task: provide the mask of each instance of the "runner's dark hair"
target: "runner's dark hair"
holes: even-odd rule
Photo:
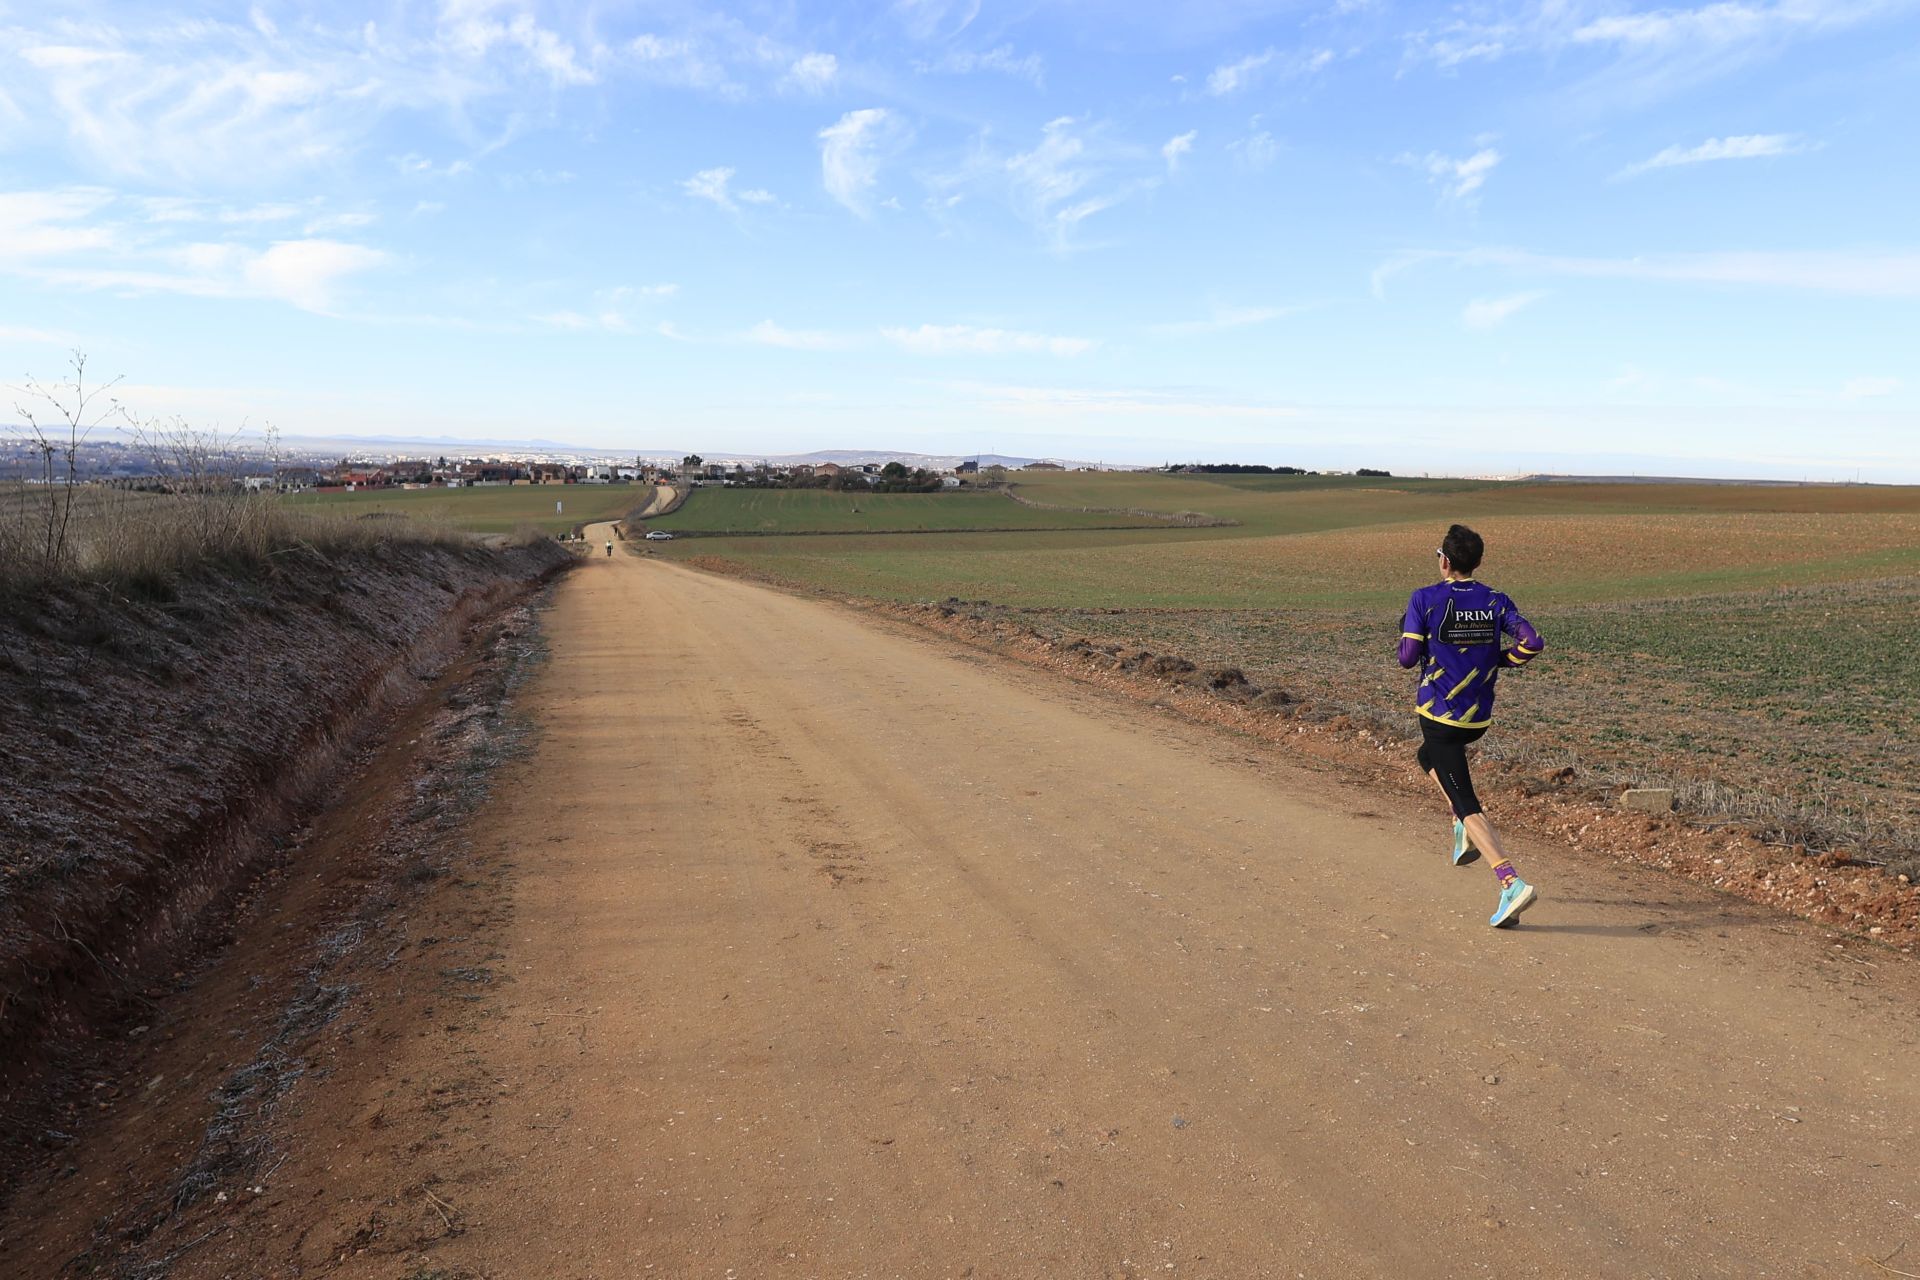
[[[1484,555],[1484,542],[1480,535],[1463,525],[1453,524],[1449,528],[1441,544],[1441,548],[1454,570],[1466,575],[1472,575],[1480,564]]]

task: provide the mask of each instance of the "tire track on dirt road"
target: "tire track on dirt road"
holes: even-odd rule
[[[324,1149],[341,1187],[417,1186],[427,1165],[456,1212],[439,1238],[340,1257],[338,1274],[490,1276],[1844,1276],[1920,1233],[1920,1099],[1912,1085],[1920,980],[1897,955],[1836,958],[1821,933],[1655,875],[1523,845],[1517,853],[1546,898],[1520,931],[1487,930],[1492,877],[1447,866],[1444,823],[1225,736],[810,600],[625,553],[586,564],[563,585],[547,623],[553,657],[523,701],[544,727],[537,753],[509,770],[473,839],[513,857],[512,908],[488,1005],[458,1042],[501,1088],[460,1124],[410,1137],[337,1123],[433,1074],[449,1045],[428,1037],[375,1047],[378,1076],[331,1100],[320,1082],[281,1147]],[[271,1232],[251,1242],[261,1275],[295,1274]],[[305,1221],[352,1215],[337,1189],[304,1208]],[[228,1248],[177,1274],[221,1274],[243,1255]]]

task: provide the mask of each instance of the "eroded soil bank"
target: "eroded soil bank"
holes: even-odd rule
[[[183,976],[193,953],[219,944],[237,898],[288,846],[288,837],[326,796],[352,754],[422,696],[471,641],[475,624],[496,615],[570,562],[552,542],[502,550],[397,544],[348,559],[296,552],[268,571],[208,570],[177,586],[166,599],[131,599],[85,585],[9,603],[0,619],[0,1045],[0,1187],[24,1160],[68,1139],[49,1103],[98,1052],[102,1033],[122,1031]]]

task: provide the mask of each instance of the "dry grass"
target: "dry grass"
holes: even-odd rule
[[[163,593],[182,577],[208,565],[263,566],[282,556],[302,553],[326,557],[396,545],[470,546],[473,536],[438,522],[404,518],[385,513],[363,515],[325,514],[293,508],[270,495],[233,493],[153,494],[84,487],[72,491],[72,509],[61,536],[49,537],[49,527],[58,527],[68,495],[61,488],[14,486],[0,487],[0,593],[17,596],[72,582],[96,582],[126,590]]]

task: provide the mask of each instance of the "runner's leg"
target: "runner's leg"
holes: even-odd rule
[[[1420,764],[1433,776],[1447,798],[1455,816],[1462,821],[1474,846],[1486,855],[1497,877],[1503,884],[1516,874],[1492,825],[1486,817],[1474,790],[1466,755],[1466,746],[1482,737],[1486,730],[1463,730],[1422,718],[1423,741],[1419,754]]]

